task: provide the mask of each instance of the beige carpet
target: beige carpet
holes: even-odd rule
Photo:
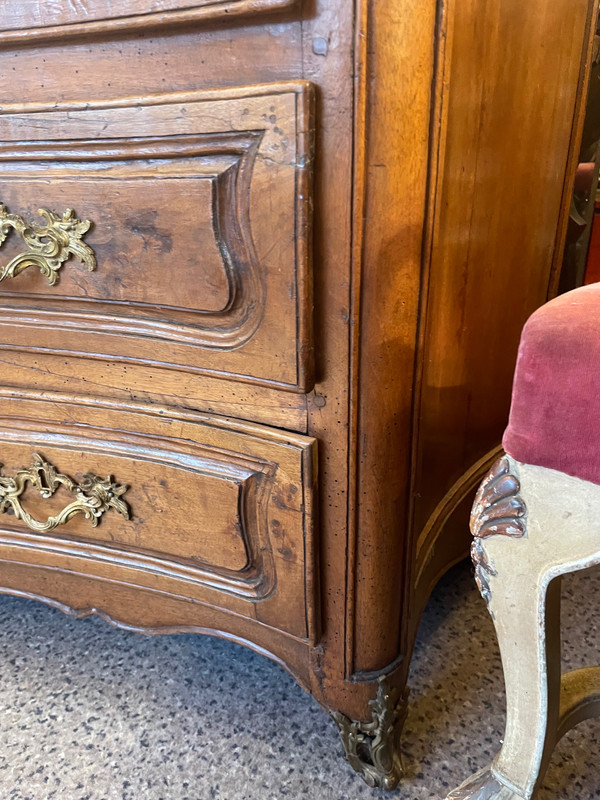
[[[326,714],[276,665],[240,647],[214,639],[186,635],[149,638],[112,629],[98,619],[74,620],[38,603],[0,597],[0,800],[271,800],[305,798],[324,800],[380,800],[391,795],[368,789],[342,760],[337,730]],[[503,730],[504,699],[501,669],[491,622],[473,584],[468,563],[454,569],[437,588],[423,618],[412,669],[412,700],[403,743],[408,776],[400,790],[390,797],[408,800],[445,797],[446,791],[492,758]],[[600,721],[588,721],[569,734],[556,752],[539,799],[584,800],[600,797]],[[573,667],[600,660],[600,572],[570,577],[566,583],[563,616],[566,666]]]

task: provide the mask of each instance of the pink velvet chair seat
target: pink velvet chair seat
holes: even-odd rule
[[[507,453],[519,461],[554,469],[600,485],[600,284],[592,284],[559,296],[536,311],[527,322],[522,333],[514,379],[509,423],[503,438],[503,445]]]

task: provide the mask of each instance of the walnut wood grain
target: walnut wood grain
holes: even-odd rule
[[[66,569],[71,565],[89,576],[129,583],[151,590],[187,597],[199,603],[222,604],[236,613],[277,627],[296,636],[314,641],[314,595],[305,593],[315,566],[312,516],[314,484],[312,469],[314,442],[309,438],[245,424],[236,426],[222,419],[196,415],[144,414],[84,405],[0,398],[0,447],[4,473],[10,475],[31,461],[32,453],[38,451],[63,472],[77,476],[89,471],[102,475],[114,475],[128,485],[127,498],[131,519],[107,514],[96,528],[90,528],[83,516],[76,517],[44,537],[31,532],[24,522],[0,514],[0,551],[20,561]],[[65,490],[59,490],[49,501],[28,490],[22,500],[34,517],[43,517],[65,505]]]
[[[353,309],[355,317],[352,360],[353,420],[355,435],[351,456],[354,472],[350,500],[353,540],[351,596],[348,605],[349,640],[346,665],[349,673],[373,673],[393,663],[400,653],[401,619],[404,596],[402,582],[406,545],[396,533],[407,516],[405,488],[410,468],[409,454],[404,447],[411,430],[411,394],[403,389],[412,382],[420,284],[419,270],[422,254],[422,232],[425,220],[432,79],[434,74],[434,52],[430,49],[436,23],[436,3],[419,1],[401,4],[381,2],[372,12],[364,2],[360,19],[367,49],[371,41],[370,73],[364,73],[365,86],[364,133],[357,142],[357,167],[365,192],[356,196],[355,225],[359,232],[360,251],[355,252]],[[401,112],[407,102],[411,108],[410,116]],[[382,538],[373,536],[374,529],[383,532]],[[411,48],[402,46],[409,36]]]
[[[125,407],[131,402],[143,400],[151,403],[218,414],[288,429],[301,433],[307,433],[306,396],[241,382],[233,383],[224,381],[217,377],[187,373],[176,373],[169,370],[162,370],[112,361],[101,361],[92,373],[74,369],[72,362],[61,357],[42,353],[24,353],[0,348],[0,369],[4,386],[10,386],[14,395],[36,396],[41,391],[49,395],[55,394],[58,402],[70,399],[74,393],[79,397],[91,394],[94,400],[103,399],[110,405],[115,403]]]
[[[73,207],[94,226],[86,240],[99,264],[92,274],[72,267],[50,293],[33,269],[20,275],[0,291],[2,342],[17,349],[35,349],[35,329],[45,351],[119,360],[213,372],[297,390],[311,388],[310,252],[308,244],[310,171],[312,167],[312,90],[309,84],[281,85],[209,94],[163,95],[105,103],[16,110],[6,105],[0,114],[0,160],[4,169],[2,202],[29,217],[37,205]],[[26,318],[29,324],[25,342],[18,323]],[[278,208],[276,225],[272,220],[273,208]],[[156,359],[160,348],[168,357]],[[10,246],[1,249],[10,258]],[[37,140],[27,133],[35,129]]]
[[[499,443],[508,415],[512,378],[521,327],[532,311],[546,300],[551,282],[557,230],[572,183],[568,154],[579,148],[572,135],[579,113],[591,37],[590,21],[598,8],[594,0],[521,3],[504,0],[490,3],[464,2],[450,4],[453,22],[444,100],[446,133],[438,156],[441,166],[436,181],[429,253],[425,263],[417,393],[416,397],[413,484],[415,533],[426,529],[440,499],[455,484],[468,477],[473,464]],[[449,520],[439,538],[429,538],[417,554],[417,568],[428,580],[441,572],[454,547],[454,558],[466,551],[468,503],[464,503],[458,516]],[[425,602],[430,585],[416,591]]]
[[[71,263],[52,292],[26,272],[0,292],[0,406],[23,440],[11,442],[11,465],[27,461],[35,439],[48,436],[41,407],[67,439],[84,425],[106,449],[89,454],[150,481],[150,466],[130,448],[156,448],[158,479],[179,474],[196,510],[215,508],[213,523],[223,535],[210,539],[208,526],[199,528],[206,573],[233,571],[238,593],[203,585],[199,566],[190,566],[189,518],[176,517],[184,536],[176,542],[155,513],[132,517],[141,545],[116,528],[117,546],[138,558],[168,561],[175,577],[154,576],[144,587],[124,585],[122,566],[96,559],[96,576],[56,568],[67,544],[97,555],[116,548],[106,540],[56,538],[55,552],[12,542],[2,563],[2,591],[37,597],[76,614],[93,613],[133,629],[206,631],[239,640],[283,662],[324,707],[342,713],[354,731],[368,726],[382,673],[392,694],[403,695],[418,618],[434,579],[468,549],[468,489],[480,457],[498,444],[507,409],[514,346],[524,314],[544,299],[553,247],[551,232],[564,197],[586,80],[581,61],[588,49],[593,0],[487,4],[416,0],[168,3],[152,17],[134,0],[132,16],[100,19],[107,5],[95,0],[94,18],[30,21],[0,33],[0,69],[7,78],[0,116],[0,189],[18,213],[33,212],[51,192],[96,224],[85,234],[99,255],[97,271],[83,274]],[[271,595],[249,599],[239,588],[247,541],[275,542],[275,529],[262,534],[249,516],[231,525],[236,490],[245,508],[259,483],[300,486],[316,506],[290,509],[286,495],[269,494],[268,514],[291,514],[273,564],[278,580]],[[235,286],[254,328],[223,333],[235,315],[231,277],[221,244],[242,264],[253,264],[255,280]],[[191,477],[195,465],[227,452],[228,475]],[[62,469],[79,468],[76,450],[55,445],[51,453]],[[164,460],[173,447],[190,462],[188,472]],[[186,255],[195,246],[202,251],[203,270],[196,274]],[[185,584],[198,603],[171,592]],[[300,532],[302,514],[315,528]]]
[[[97,35],[114,35],[175,25],[204,23],[221,19],[227,20],[242,16],[252,16],[261,12],[271,12],[297,5],[298,0],[215,0],[161,0],[150,3],[145,0],[128,0],[115,8],[111,0],[78,0],[68,3],[45,0],[5,0],[0,27],[0,45],[28,43],[33,40],[45,43],[56,39]]]

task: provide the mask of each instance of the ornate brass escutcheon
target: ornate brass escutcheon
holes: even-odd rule
[[[16,519],[24,521],[29,528],[37,532],[46,533],[67,522],[77,514],[83,514],[95,528],[103,514],[111,507],[128,520],[131,513],[126,502],[120,499],[129,487],[115,483],[110,475],[104,480],[91,473],[86,473],[79,484],[64,474],[58,473],[56,469],[38,454],[34,454],[32,467],[19,470],[14,477],[0,475],[0,513],[12,511]],[[74,495],[75,499],[55,516],[50,516],[46,521],[41,522],[32,517],[21,505],[20,498],[29,483],[38,489],[43,498],[50,498],[61,485]]]
[[[50,285],[55,285],[59,278],[59,271],[64,262],[73,254],[90,272],[96,268],[95,252],[81,240],[92,224],[89,220],[80,220],[76,218],[72,209],[67,209],[61,217],[48,209],[42,208],[37,212],[47,221],[45,225],[28,224],[21,216],[8,213],[4,205],[0,203],[0,246],[4,243],[12,229],[21,237],[28,249],[12,258],[8,264],[0,267],[0,282],[8,278],[13,278],[29,267],[38,267],[42,275],[46,276]]]

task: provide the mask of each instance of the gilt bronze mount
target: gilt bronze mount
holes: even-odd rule
[[[94,252],[82,239],[92,225],[91,221],[77,219],[72,209],[67,209],[62,217],[45,208],[40,208],[38,212],[46,221],[46,225],[37,225],[26,222],[21,216],[9,213],[4,205],[0,203],[0,246],[5,242],[9,234],[13,229],[21,238],[28,249],[13,257],[5,266],[0,266],[0,282],[6,279],[15,277],[29,267],[38,267],[42,275],[46,276],[50,285],[55,285],[59,278],[59,271],[65,261],[73,254],[90,272],[96,268],[96,260]]]
[[[110,475],[104,480],[92,473],[86,473],[78,484],[68,476],[60,473],[38,454],[34,454],[32,467],[19,469],[13,477],[0,475],[0,512],[12,512],[15,518],[24,522],[30,529],[40,533],[46,533],[66,523],[75,515],[82,514],[96,527],[102,515],[110,508],[114,509],[126,519],[130,519],[130,511],[126,502],[121,499],[128,487],[114,482]],[[38,489],[43,498],[50,498],[62,485],[76,498],[55,516],[49,516],[46,521],[39,521],[30,515],[21,504],[21,497],[29,483]]]
[[[369,704],[372,710],[372,720],[368,722],[355,721],[336,711],[332,715],[339,728],[346,758],[355,771],[359,773],[370,787],[380,787],[390,791],[396,788],[403,775],[403,769],[400,751],[400,736],[407,712],[408,704],[408,689],[401,694],[398,690],[390,685],[384,675],[379,680],[377,695]]]

